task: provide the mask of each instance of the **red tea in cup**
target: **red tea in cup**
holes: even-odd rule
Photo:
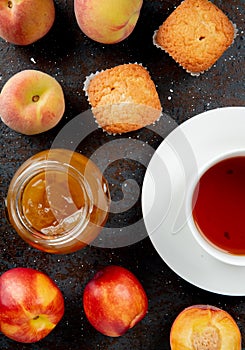
[[[211,166],[201,177],[194,191],[192,202],[192,213],[195,224],[202,236],[217,248],[234,255],[245,255],[245,156],[235,156],[223,160]]]

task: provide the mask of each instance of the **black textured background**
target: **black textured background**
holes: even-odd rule
[[[127,247],[108,249],[91,246],[70,255],[49,255],[33,249],[20,239],[7,222],[4,213],[4,201],[10,180],[17,169],[27,158],[39,151],[50,148],[55,137],[65,124],[77,115],[90,107],[82,90],[84,78],[92,72],[124,63],[137,62],[147,67],[156,85],[164,111],[172,120],[162,118],[155,128],[155,132],[145,129],[125,135],[122,138],[131,138],[142,150],[146,144],[151,146],[152,152],[142,155],[142,161],[136,162],[129,157],[117,160],[106,169],[105,174],[109,182],[113,201],[122,199],[122,183],[128,178],[136,180],[141,187],[145,171],[145,167],[153,153],[164,137],[178,124],[195,115],[207,110],[227,106],[245,106],[245,37],[244,33],[245,0],[218,0],[212,1],[221,8],[238,27],[239,32],[235,42],[209,71],[197,78],[189,75],[164,53],[152,45],[152,34],[181,1],[156,1],[144,0],[139,20],[135,29],[128,39],[114,45],[102,45],[87,38],[79,29],[75,20],[72,0],[56,0],[56,18],[54,26],[44,38],[27,47],[18,47],[0,40],[0,89],[14,73],[24,69],[39,69],[55,77],[63,87],[66,100],[66,112],[58,126],[46,133],[34,136],[26,136],[13,132],[1,122],[0,153],[1,164],[0,183],[0,273],[17,266],[25,266],[35,268],[45,272],[56,281],[65,298],[66,309],[64,317],[52,333],[39,343],[28,345],[13,342],[0,333],[0,349],[78,349],[89,350],[104,349],[143,350],[169,349],[169,334],[171,325],[178,313],[184,308],[193,304],[211,304],[225,309],[234,317],[240,328],[245,342],[245,297],[227,297],[203,291],[186,282],[169,269],[157,254],[148,238]],[[120,338],[110,338],[102,335],[92,328],[86,320],[82,307],[82,294],[85,285],[97,269],[108,264],[118,264],[131,270],[141,280],[149,299],[149,311],[145,318],[136,326]],[[92,155],[99,146],[121,137],[108,135],[94,128],[94,132],[85,139],[79,147],[80,152],[88,156]],[[111,215],[107,225],[111,227],[121,227],[141,219],[140,197],[132,208],[119,215]],[[146,234],[142,224],[142,236]]]

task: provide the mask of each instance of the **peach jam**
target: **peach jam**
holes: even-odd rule
[[[98,235],[107,220],[110,202],[108,184],[97,166],[89,159],[79,153],[63,149],[51,149],[36,154],[23,163],[14,176],[10,184],[6,202],[8,218],[10,222],[20,236],[33,247],[46,252],[62,254],[77,251],[93,241]]]

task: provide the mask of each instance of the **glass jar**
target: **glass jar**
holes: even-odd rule
[[[110,202],[110,196],[107,182],[96,165],[90,160],[81,154],[64,149],[51,149],[36,154],[21,165],[10,182],[6,202],[7,212],[9,221],[21,237],[32,246],[44,252],[62,254],[77,251],[93,241],[98,235],[107,220]]]

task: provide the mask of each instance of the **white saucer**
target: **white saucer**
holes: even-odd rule
[[[243,150],[245,149],[245,107],[228,107],[208,111],[191,118],[172,131],[157,149],[149,164],[144,180],[142,191],[142,207],[144,220],[148,234],[156,250],[168,266],[183,279],[205,290],[225,295],[241,296],[245,295],[245,267],[235,266],[220,262],[208,254],[199,246],[186,225],[187,215],[183,205],[187,186],[193,174],[199,172],[210,159],[219,157],[220,153]]]

